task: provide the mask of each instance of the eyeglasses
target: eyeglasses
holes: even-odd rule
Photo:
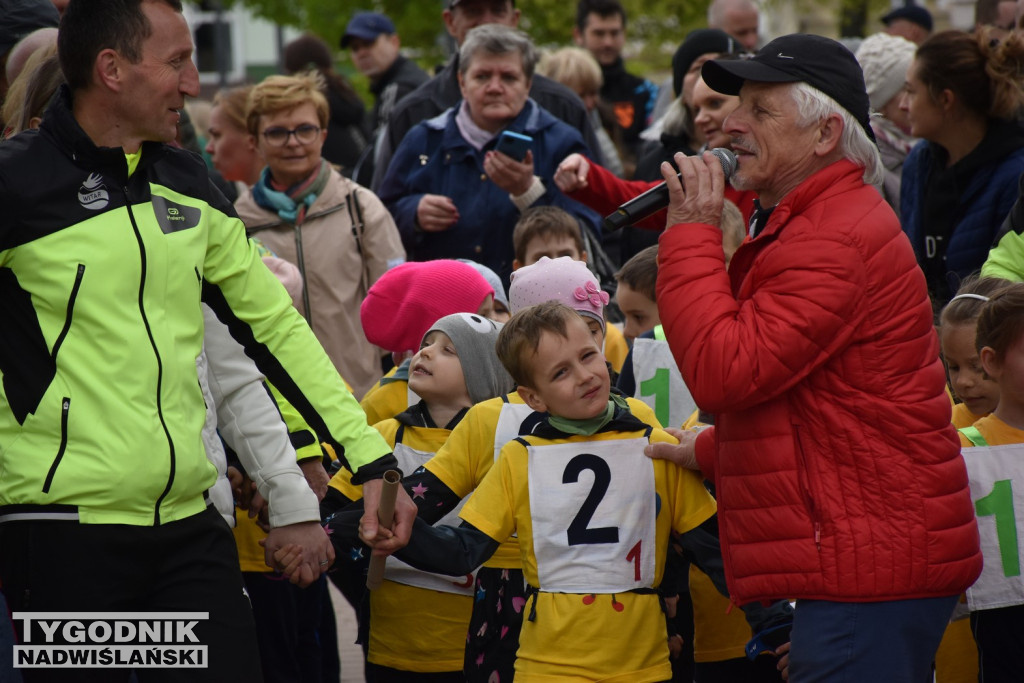
[[[266,129],[262,134],[265,140],[270,144],[274,146],[285,146],[290,136],[294,135],[298,143],[306,145],[314,142],[317,138],[321,131],[320,127],[308,124],[304,124],[290,130],[282,127],[275,127]]]

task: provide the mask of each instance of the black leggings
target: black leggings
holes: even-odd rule
[[[193,632],[200,644],[208,647],[208,668],[141,668],[136,671],[139,683],[222,683],[226,681],[262,681],[255,629],[250,604],[245,595],[233,535],[214,507],[205,511],[182,520],[154,527],[123,525],[89,525],[71,521],[11,521],[0,524],[0,584],[12,612],[209,612],[209,619],[199,621]],[[21,668],[25,683],[78,682],[112,683],[129,679],[129,668]],[[14,622],[19,641],[23,641],[23,621]]]

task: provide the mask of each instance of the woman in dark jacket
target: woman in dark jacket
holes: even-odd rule
[[[489,24],[471,29],[459,52],[459,77],[463,101],[446,111],[413,127],[397,148],[378,194],[393,215],[410,260],[420,261],[441,258],[466,258],[488,266],[508,285],[514,254],[511,233],[522,212],[531,206],[547,205],[560,207],[597,230],[598,215],[566,196],[553,183],[554,170],[564,157],[573,153],[590,154],[580,131],[555,118],[528,96],[538,53],[525,33],[501,25]],[[496,150],[500,136],[505,131],[530,136],[529,149],[521,159]]]
[[[986,29],[971,34],[953,30],[936,34],[919,47],[907,76],[907,90],[902,106],[909,116],[911,135],[924,139],[909,154],[903,168],[900,205],[902,226],[910,238],[925,276],[936,312],[950,299],[962,278],[982,267],[997,231],[1017,198],[1017,181],[1024,169],[1024,133],[1016,119],[1024,105],[1024,93],[1018,76],[1024,68],[1024,37],[1012,32],[1000,43],[992,42]]]

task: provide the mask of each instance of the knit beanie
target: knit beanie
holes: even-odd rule
[[[494,290],[472,266],[453,260],[433,260],[424,262],[406,262],[388,270],[370,288],[360,308],[360,316],[365,336],[371,343],[391,352],[399,353],[417,350],[424,334],[437,319],[450,314],[461,312],[476,312],[485,298]]]
[[[739,54],[745,51],[742,45],[734,38],[720,29],[697,29],[689,33],[672,57],[672,79],[674,92],[676,97],[681,96],[684,77],[694,61],[702,55],[711,53],[724,54]]]
[[[485,279],[494,291],[494,300],[501,303],[507,311],[509,307],[509,302],[501,278],[491,269],[484,265],[468,259],[459,259],[459,261],[467,264],[475,268]]]
[[[883,33],[876,33],[865,39],[857,50],[855,55],[862,68],[867,92],[872,110],[879,111],[903,88],[908,70],[914,58],[917,45],[903,38]]]
[[[524,308],[549,301],[556,301],[600,322],[603,332],[605,328],[603,309],[609,302],[609,295],[601,289],[596,277],[583,262],[574,260],[566,255],[555,259],[543,257],[535,263],[521,268],[513,272],[509,292],[510,312],[514,314]]]
[[[464,313],[456,313],[437,320],[424,336],[434,330],[441,331],[451,339],[459,358],[470,399],[474,404],[509,393],[514,387],[514,382],[497,357],[495,347],[499,332],[502,325],[476,314]]]

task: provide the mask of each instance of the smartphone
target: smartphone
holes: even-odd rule
[[[524,160],[528,151],[531,149],[532,141],[532,137],[511,131],[506,130],[501,133],[494,150],[500,152],[520,162]]]

